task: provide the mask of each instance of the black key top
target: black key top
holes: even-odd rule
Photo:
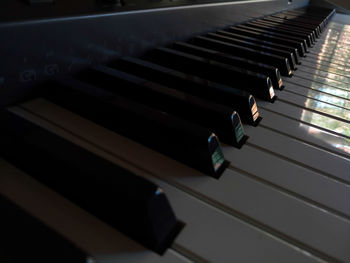
[[[2,262],[28,262],[45,263],[50,262],[54,263],[71,262],[84,263],[89,262],[93,262],[93,259],[83,251],[41,222],[37,219],[26,212],[13,202],[1,195],[0,196],[0,208],[1,212],[0,223],[0,253]]]
[[[308,27],[302,26],[298,23],[295,23],[291,21],[284,21],[281,19],[276,18],[272,17],[266,17],[265,16],[264,21],[275,23],[282,24],[285,26],[294,27],[292,28],[300,29],[304,30],[311,31],[314,37],[315,42],[316,40],[316,38],[318,38],[320,33],[318,31],[315,27]]]
[[[303,28],[293,25],[282,23],[277,22],[272,19],[266,18],[264,18],[260,20],[256,20],[255,22],[263,22],[268,25],[278,28],[286,30],[290,30],[307,34],[309,34],[311,38],[313,44],[315,44],[316,40],[316,35],[314,31],[314,30]]]
[[[266,52],[280,56],[288,59],[289,64],[292,69],[296,69],[296,62],[294,58],[293,53],[271,47],[266,45],[262,45],[256,44],[252,42],[233,38],[229,39],[225,36],[226,41],[232,44],[252,49],[263,52]],[[206,35],[206,37],[216,39],[220,41],[224,41],[222,39],[223,37],[218,35],[214,33],[210,33]]]
[[[292,23],[286,23],[282,22],[279,20],[272,17],[265,17],[262,19],[258,21],[263,21],[275,26],[279,27],[290,28],[290,29],[299,31],[307,34],[311,34],[312,40],[315,44],[317,40],[317,33],[315,29],[311,28],[301,27]]]
[[[293,10],[286,12],[281,13],[281,14],[286,15],[291,15],[295,17],[305,18],[314,22],[315,22],[319,23],[319,27],[323,30],[329,21],[329,20],[333,15],[335,13],[335,9],[328,9],[324,10],[320,9],[314,9],[314,7],[311,11],[311,9],[305,9]]]
[[[269,16],[270,17],[265,17],[262,19],[271,22],[273,22],[281,24],[288,26],[290,26],[305,30],[311,31],[314,33],[315,37],[319,37],[320,32],[317,27],[313,25],[309,25],[295,21],[289,20],[285,20],[281,18]]]
[[[290,20],[303,22],[308,25],[314,25],[318,26],[320,24],[324,21],[324,17],[320,17],[316,18],[315,16],[311,16],[311,15],[307,13],[303,14],[294,14],[286,12],[280,12],[282,13],[273,14],[272,16]]]
[[[294,22],[296,22],[302,24],[306,27],[312,28],[317,30],[318,33],[322,32],[326,24],[325,21],[326,16],[319,14],[322,16],[316,15],[318,16],[313,15],[309,12],[302,13],[296,14],[285,12],[281,12],[283,13],[275,14],[271,17],[279,18],[282,19],[286,21],[288,20]]]
[[[294,37],[298,37],[303,38],[306,40],[308,47],[312,47],[314,43],[312,38],[311,33],[308,33],[302,32],[293,28],[287,27],[283,27],[283,24],[278,26],[276,26],[267,22],[261,21],[252,21],[248,23],[252,25],[257,25],[269,28],[269,30],[273,30],[277,32],[286,33]]]
[[[213,102],[224,105],[237,110],[242,120],[256,127],[261,119],[258,113],[255,100],[253,96],[241,90],[230,87],[214,82],[209,81],[201,78],[168,68],[146,61],[130,57],[126,57],[115,62],[110,63],[109,66],[119,69],[167,86],[174,89],[183,91],[189,94],[200,97]]]
[[[177,50],[206,58],[231,65],[246,69],[254,72],[261,73],[271,78],[271,80],[275,89],[283,89],[283,84],[281,76],[278,69],[272,66],[271,66],[250,60],[245,59],[240,57],[228,55],[228,54],[215,51],[215,50],[203,48],[198,46],[180,42],[172,44],[172,48]]]
[[[268,29],[261,26],[248,24],[243,24],[245,25],[239,25],[238,27],[247,29],[251,29],[257,32],[279,37],[289,40],[296,41],[302,44],[304,48],[305,52],[309,52],[308,47],[306,40],[302,38],[291,36],[285,33],[277,32],[273,30]]]
[[[79,73],[79,79],[117,94],[137,101],[141,103],[197,124],[207,128],[215,132],[223,142],[230,144],[239,148],[243,145],[247,138],[244,134],[240,118],[237,113],[228,107],[212,103],[211,102],[159,84],[115,69],[104,66],[96,66]]]
[[[284,13],[280,13],[282,14],[275,14],[271,16],[274,17],[280,18],[286,20],[294,21],[300,23],[301,23],[307,26],[319,27],[322,23],[323,19],[319,19],[315,20],[313,18],[306,16],[291,15]]]
[[[238,56],[273,66],[279,69],[282,75],[287,76],[291,76],[292,74],[288,60],[288,59],[272,54],[265,52],[258,51],[240,46],[225,42],[212,39],[205,37],[196,37],[192,42],[197,45],[205,48],[217,50],[221,52],[230,54],[231,55]]]
[[[283,34],[296,40],[305,41],[307,46],[307,47],[311,47],[312,45],[311,39],[309,35],[298,32],[297,32],[290,30],[286,30],[273,27],[272,27],[269,25],[267,25],[262,22],[255,21],[251,21],[246,23],[243,25],[251,26],[265,30],[271,32],[276,33]]]
[[[296,64],[300,64],[298,51],[297,49],[290,46],[284,45],[263,40],[252,37],[246,36],[242,34],[239,34],[225,31],[221,30],[216,31],[216,35],[218,35],[226,37],[226,38],[222,38],[222,41],[228,42],[230,41],[226,39],[231,38],[240,39],[252,42],[257,44],[264,45],[276,48],[293,53],[294,59],[296,63]]]
[[[287,13],[287,14],[291,13],[295,13],[296,15],[300,15],[304,16],[313,17],[317,19],[326,19],[331,16],[335,13],[335,9],[326,8],[322,7],[311,6],[307,6],[305,7],[299,8],[297,9],[289,10],[285,12],[282,12],[282,14]]]
[[[177,220],[165,195],[159,187],[142,177],[137,176],[122,168],[41,127],[27,120],[10,109],[1,111],[0,116],[1,123],[5,126],[1,130],[0,144],[1,148],[1,156],[6,160],[74,203],[136,241],[161,254],[169,247],[180,230],[182,226]],[[75,101],[76,105],[83,102],[79,100]]]
[[[271,25],[269,26],[275,27],[279,29],[287,30],[287,33],[289,29],[290,30],[303,34],[309,35],[313,45],[316,41],[316,35],[313,29],[303,28],[290,25],[284,23],[280,23],[271,19],[270,21],[268,17],[261,19],[253,21],[256,22],[262,23],[266,25]]]
[[[297,49],[300,56],[305,56],[305,52],[304,48],[302,44],[296,41],[287,40],[283,38],[276,37],[266,34],[257,32],[252,30],[248,28],[246,29],[235,27],[231,27],[228,29],[224,31],[226,31],[244,35],[252,37],[266,41],[271,41],[271,42],[285,45],[290,46]]]
[[[137,102],[114,94],[108,91],[74,79],[67,79],[65,80],[60,80],[58,85],[52,84],[47,90],[46,98],[78,114],[122,135],[147,146],[204,173],[213,177],[218,178],[227,166],[227,162],[224,159],[217,137],[209,130]]]
[[[167,48],[158,48],[153,50],[145,56],[146,59],[165,66],[180,70],[214,81],[228,85],[251,92],[254,95],[268,101],[273,102],[276,98],[270,78],[264,75],[245,70],[225,64],[185,53]]]
[[[321,33],[321,31],[319,27],[319,24],[309,24],[304,22],[304,21],[299,20],[287,19],[282,17],[274,16],[270,16],[273,18],[278,19],[281,23],[292,24],[297,25],[303,28],[312,29],[310,30],[315,30],[317,37],[319,37]]]

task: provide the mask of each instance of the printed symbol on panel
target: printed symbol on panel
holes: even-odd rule
[[[34,70],[26,70],[20,73],[20,81],[22,82],[26,82],[35,81],[36,79],[36,71]]]
[[[52,76],[58,73],[59,72],[59,68],[57,64],[48,64],[50,65],[46,65],[44,70],[46,75],[51,76]]]

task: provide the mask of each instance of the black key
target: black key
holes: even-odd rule
[[[321,25],[324,19],[318,19],[316,20],[312,18],[307,15],[305,16],[293,15],[285,13],[281,13],[279,14],[275,14],[271,16],[274,17],[281,18],[285,20],[289,20],[304,24],[307,26],[320,27],[320,23]]]
[[[325,17],[321,16],[317,18],[315,16],[311,16],[311,15],[307,13],[303,14],[295,14],[284,12],[280,12],[282,13],[274,14],[272,16],[290,20],[303,22],[307,25],[314,25],[318,26],[319,25],[324,21]]]
[[[282,14],[289,15],[293,15],[297,17],[306,18],[314,21],[320,23],[320,28],[323,30],[327,24],[329,20],[333,15],[335,13],[335,9],[321,9],[317,8],[317,9],[313,7],[311,11],[311,9],[305,9],[291,10],[287,12],[283,12]]]
[[[227,64],[235,66],[249,70],[254,72],[261,73],[271,78],[271,80],[275,89],[283,89],[283,84],[281,76],[278,69],[272,66],[235,56],[233,56],[210,49],[208,49],[189,44],[180,42],[172,44],[172,48],[177,50],[195,55],[210,59]]]
[[[324,28],[325,28],[332,16],[336,13],[335,10],[336,9],[320,8],[321,7],[315,8],[314,6],[311,8],[304,8],[296,10],[292,10],[294,11],[289,13],[290,12],[282,13],[283,14],[290,14],[290,13],[301,17],[314,19],[316,21],[320,23],[320,28],[322,32]]]
[[[133,99],[141,103],[205,127],[215,132],[223,142],[230,144],[239,148],[243,145],[247,138],[244,134],[242,125],[238,114],[230,108],[221,105],[215,104],[211,102],[162,85],[115,69],[104,66],[96,66],[84,71],[79,74],[79,79],[83,80],[121,96]]]
[[[252,49],[263,52],[267,52],[276,55],[283,57],[288,59],[289,64],[292,69],[296,69],[296,62],[294,58],[293,53],[271,47],[266,45],[262,45],[256,44],[252,42],[233,38],[228,39],[230,38],[225,37],[226,41],[232,44]],[[206,35],[206,37],[216,39],[220,41],[224,41],[222,39],[223,37],[214,33],[210,33]]]
[[[247,29],[235,27],[231,27],[228,29],[224,31],[226,31],[244,35],[252,37],[266,41],[271,41],[271,42],[285,45],[290,46],[297,49],[300,56],[305,56],[305,52],[304,48],[302,44],[296,41],[293,41],[287,40],[283,38],[276,37],[266,34],[257,32],[252,30],[248,28]]]
[[[291,19],[287,19],[282,17],[276,16],[273,15],[272,18],[278,19],[281,23],[292,24],[300,26],[300,27],[309,29],[313,30],[317,33],[317,37],[319,37],[321,33],[321,29],[319,28],[319,24],[310,24],[304,21],[295,19],[296,20]]]
[[[260,25],[266,27],[270,28],[270,29],[285,33],[291,34],[293,36],[302,37],[300,38],[305,38],[309,47],[312,47],[314,44],[313,37],[312,39],[312,35],[309,31],[308,33],[301,31],[301,29],[299,29],[299,30],[292,27],[284,26],[283,24],[277,25],[272,24],[268,22],[260,20],[259,21],[255,20],[256,21],[251,21],[250,24]]]
[[[134,74],[147,79],[167,86],[171,88],[191,94],[219,104],[225,105],[236,110],[237,110],[243,121],[247,122],[255,127],[261,119],[257,110],[255,99],[252,95],[241,90],[230,87],[214,82],[209,81],[201,78],[168,68],[146,61],[130,57],[126,57],[115,62],[110,63],[109,66]]]
[[[236,28],[243,29],[255,32],[265,37],[266,36],[274,37],[279,39],[283,39],[284,41],[288,41],[290,45],[291,44],[294,42],[299,44],[302,50],[303,54],[304,54],[309,51],[307,49],[306,43],[302,42],[302,41],[285,38],[284,35],[280,36],[282,35],[273,34],[266,31],[260,29],[247,26],[243,25],[239,25],[234,28]],[[234,27],[231,27],[227,30],[232,31],[230,30]],[[302,56],[300,52],[298,53]],[[234,32],[233,30],[232,32]],[[298,50],[299,52],[299,49]]]
[[[273,17],[285,20],[286,21],[287,20],[301,24],[302,24],[306,27],[312,28],[314,29],[320,34],[323,30],[326,24],[325,22],[326,16],[319,14],[317,16],[313,15],[312,16],[310,12],[295,14],[287,12],[281,12],[283,13],[273,15]]]
[[[251,92],[254,95],[268,101],[273,102],[276,98],[270,78],[264,75],[245,70],[225,64],[185,53],[167,48],[158,48],[153,50],[145,56],[146,59],[175,69],[180,70],[214,81],[228,85]]]
[[[67,79],[65,80],[59,80],[59,84],[51,84],[47,91],[46,98],[78,114],[122,135],[164,154],[206,174],[216,178],[220,176],[228,164],[224,159],[217,137],[208,129],[191,123],[137,102],[114,94],[108,91],[74,79]]]
[[[5,126],[1,129],[1,156],[6,160],[85,210],[148,248],[158,253],[162,253],[169,247],[183,225],[177,220],[165,195],[159,187],[142,177],[136,175],[94,154],[42,127],[27,120],[9,109],[1,111],[0,116],[1,123]],[[83,102],[79,100],[75,101],[76,105]]]
[[[309,34],[312,40],[313,44],[315,44],[316,40],[316,35],[314,31],[314,30],[303,28],[293,25],[290,24],[280,23],[277,21],[272,20],[274,19],[269,19],[268,17],[260,20],[256,20],[256,21],[263,22],[268,25],[286,30],[291,30],[304,33],[307,34]]]
[[[311,31],[314,37],[315,42],[317,40],[315,39],[319,37],[319,33],[315,27],[308,27],[302,26],[298,23],[294,23],[293,21],[284,21],[281,19],[274,17],[263,17],[264,21],[272,22],[274,23],[283,24],[283,25],[299,29],[307,30]]]
[[[290,30],[286,30],[273,27],[272,27],[269,25],[264,24],[263,22],[251,21],[246,23],[243,25],[251,26],[265,30],[275,33],[283,34],[290,38],[291,37],[296,40],[305,41],[307,46],[307,47],[311,47],[312,45],[311,39],[309,35],[298,32],[297,32]]]
[[[316,33],[314,29],[299,27],[298,27],[294,25],[276,21],[272,18],[266,17],[263,18],[258,20],[253,21],[256,22],[260,22],[265,24],[270,25],[274,27],[286,30],[290,30],[304,34],[309,35],[313,44],[316,42]]]
[[[283,20],[282,18],[274,17],[268,16],[270,17],[265,17],[262,19],[271,22],[273,22],[281,24],[288,26],[294,27],[300,29],[307,30],[312,31],[315,37],[319,37],[320,33],[320,32],[316,26],[305,25],[305,24],[289,20]]]
[[[289,40],[291,40],[299,42],[303,45],[305,52],[309,52],[308,47],[306,40],[304,38],[294,37],[296,36],[291,36],[288,34],[275,31],[277,30],[272,30],[267,27],[263,27],[258,25],[253,25],[246,23],[248,24],[240,25],[237,27],[244,28],[249,28],[257,32],[266,34],[283,38]]]
[[[216,35],[218,35],[227,37],[227,38],[223,38],[222,41],[229,42],[230,41],[226,39],[231,38],[240,39],[252,42],[257,44],[264,45],[276,48],[293,53],[294,59],[296,63],[296,64],[300,64],[298,51],[297,49],[290,46],[275,43],[268,41],[263,40],[252,37],[246,36],[242,34],[239,34],[225,31],[221,30],[216,31]]]
[[[288,59],[272,54],[265,52],[258,51],[233,44],[205,37],[196,37],[193,41],[193,43],[199,46],[210,49],[219,50],[220,52],[227,53],[231,55],[238,56],[273,66],[279,69],[282,75],[287,76],[291,76],[292,74],[288,60]]]
[[[0,249],[1,261],[6,263],[9,262],[30,262],[45,263],[50,262],[54,263],[71,262],[84,263],[89,262],[93,262],[93,259],[83,251],[44,224],[37,219],[26,212],[13,202],[1,195],[0,196],[0,209],[1,213],[0,222]]]
[[[323,30],[324,26],[323,22],[311,23],[307,23],[312,20],[309,19],[311,18],[307,19],[308,22],[296,19],[285,19],[281,17],[273,16],[272,16],[268,18],[270,19],[274,19],[274,20],[284,24],[286,25],[290,25],[297,26],[302,29],[308,30],[312,30],[314,32],[315,36],[315,37],[319,37],[321,33]]]
[[[316,42],[316,35],[313,29],[310,29],[298,27],[291,25],[290,25],[283,23],[279,23],[274,21],[270,21],[267,19],[261,19],[253,21],[262,23],[284,30],[288,31],[291,30],[298,33],[304,34],[309,36],[312,44],[315,44]]]
[[[335,9],[326,8],[317,6],[306,6],[304,7],[287,11],[281,13],[295,13],[298,15],[306,15],[312,17],[324,19],[331,16],[335,13]]]

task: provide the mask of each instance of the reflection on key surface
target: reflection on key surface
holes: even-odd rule
[[[301,120],[338,133],[347,137],[347,139],[350,143],[350,126],[348,121],[350,120],[350,113],[349,109],[350,105],[350,88],[348,75],[344,75],[347,65],[346,61],[350,61],[350,55],[349,50],[342,48],[345,46],[338,43],[350,42],[350,26],[345,25],[341,28],[334,29],[336,23],[331,23],[324,41],[320,49],[320,52],[317,60],[320,64],[315,64],[315,69],[313,72],[313,81],[308,82],[307,88],[311,88],[305,95],[308,97],[305,102],[305,108],[314,110],[345,120],[341,121],[318,114],[316,114],[311,111],[303,110]],[[328,54],[327,58],[332,65],[338,64],[344,66],[338,68],[332,67],[322,63],[325,58],[324,54]],[[340,148],[349,153],[350,151],[349,145],[342,145],[334,143],[335,147]],[[318,134],[317,130],[310,128],[310,133]],[[342,61],[337,58],[340,56],[344,59]],[[330,52],[334,55],[329,57]],[[314,92],[316,90],[321,92]],[[329,94],[334,96],[326,95]]]

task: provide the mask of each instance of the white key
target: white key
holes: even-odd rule
[[[286,238],[289,242],[298,244],[299,241],[307,245],[306,249],[311,252],[317,253],[312,247],[324,252],[323,257],[327,254],[333,257],[344,259],[347,253],[342,244],[350,241],[350,222],[300,200],[251,178],[228,169],[219,180],[205,176],[193,171],[176,169],[175,173],[171,174],[170,169],[165,167],[166,162],[152,160],[149,155],[138,151],[131,154],[128,159],[127,149],[121,149],[120,143],[116,144],[115,134],[111,133],[109,139],[107,134],[101,134],[101,129],[97,127],[99,131],[92,134],[93,127],[89,126],[84,128],[83,123],[79,123],[75,117],[70,119],[64,114],[62,110],[42,100],[37,101],[25,104],[25,108],[50,120],[56,119],[60,126],[68,127],[73,132],[82,136],[88,141],[93,141],[106,152],[112,152],[116,154],[120,154],[136,166],[146,168],[157,174],[160,179],[189,193],[201,197],[209,203],[213,203],[235,216],[242,214],[249,217],[254,223],[261,227],[261,223],[269,227],[268,231],[279,236],[278,232],[284,233]],[[339,244],[329,244],[329,238],[333,239],[334,232],[338,235]],[[332,225],[332,231],[324,231],[323,227],[328,227]],[[156,172],[162,167],[166,169],[167,173]],[[157,164],[154,168],[151,163]],[[157,182],[163,187],[161,183]]]
[[[339,89],[329,85],[316,82],[315,82],[311,80],[303,79],[296,76],[291,79],[284,79],[284,83],[286,88],[288,89],[290,83],[291,84],[298,86],[302,86],[304,88],[324,91],[326,93],[341,97],[345,99],[349,98],[348,97],[348,92],[347,90]]]
[[[339,178],[341,180],[348,182],[350,182],[350,176],[348,172],[350,167],[349,159],[343,157],[338,155],[332,154],[322,149],[301,142],[297,140],[262,127],[258,127],[255,129],[251,127],[247,127],[244,131],[250,136],[249,143],[253,144],[284,157],[306,167],[335,179]]]
[[[300,141],[336,154],[349,159],[350,157],[350,142],[343,137],[332,134],[322,130],[286,117],[270,111],[264,109],[260,109],[260,113],[265,117],[261,123],[261,127],[265,127],[277,132],[288,136],[296,139]]]
[[[286,92],[282,91],[283,92],[275,92],[279,100],[285,102],[289,103],[301,108],[305,108],[305,109],[325,115],[330,118],[333,118],[344,122],[343,126],[344,125],[350,126],[350,110],[343,108],[318,100],[311,98],[307,98],[303,96],[296,94]]]
[[[324,209],[335,210],[350,219],[350,205],[348,201],[350,196],[350,186],[334,180],[321,174],[269,153],[256,148],[248,143],[240,150],[225,146],[223,149],[225,157],[230,160],[232,166],[246,172],[255,177],[260,178],[295,194],[297,198],[304,198],[315,202],[324,206]]]
[[[334,79],[323,77],[324,76],[314,75],[306,72],[298,71],[294,71],[294,76],[297,77],[312,81],[321,84],[325,84],[330,86],[348,91],[350,91],[350,88],[348,83]],[[315,61],[310,61],[313,62]]]
[[[283,92],[287,91],[288,92],[298,94],[308,98],[316,98],[319,100],[336,106],[350,110],[350,100],[346,98],[349,94],[348,92],[339,90],[335,91],[333,89],[326,87],[322,87],[316,88],[318,87],[313,86],[309,88],[289,82],[285,82],[285,88]],[[336,91],[340,91],[339,93]]]
[[[13,108],[12,111],[52,131],[109,160],[153,181],[164,189],[178,217],[187,224],[176,240],[174,248],[179,252],[198,262],[206,261],[215,262],[230,262],[234,261],[243,262],[270,262],[274,260],[286,262],[317,262],[319,259],[284,241],[257,227],[254,223],[244,222],[245,217],[239,214],[236,216],[225,213],[222,209],[218,209],[207,203],[200,200],[201,196],[191,191],[196,197],[191,196],[186,190],[184,185],[177,184],[180,189],[173,186],[170,181],[174,177],[198,180],[205,182],[217,180],[199,173],[166,157],[94,124],[55,106],[46,104],[50,107],[41,107],[41,113],[46,113],[51,122],[58,123],[66,129],[64,130],[19,108]],[[71,133],[77,131],[82,133],[77,136]]]
[[[275,113],[300,122],[309,126],[324,130],[329,133],[337,135],[346,139],[350,138],[346,135],[350,132],[350,126],[348,124],[336,119],[331,119],[324,115],[298,107],[294,105],[280,101],[276,101],[273,105],[266,104],[259,104],[259,108],[265,109]],[[335,126],[336,128],[331,129]]]

